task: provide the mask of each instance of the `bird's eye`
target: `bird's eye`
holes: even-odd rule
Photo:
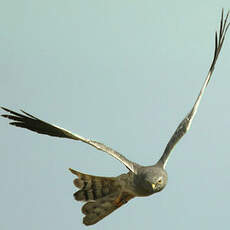
[[[158,181],[159,185],[160,184],[162,183],[162,179],[160,178]]]

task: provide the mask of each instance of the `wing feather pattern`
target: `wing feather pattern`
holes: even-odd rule
[[[136,163],[130,161],[118,152],[107,146],[102,143],[92,140],[88,139],[77,134],[75,134],[63,128],[56,126],[41,120],[34,116],[22,110],[20,111],[24,114],[17,113],[9,109],[2,107],[1,108],[10,114],[3,114],[2,116],[9,119],[13,121],[9,123],[17,127],[25,128],[38,133],[56,137],[67,138],[79,141],[81,141],[94,147],[99,150],[103,151],[109,154],[121,162],[130,170],[135,173],[136,171]]]
[[[193,119],[197,111],[200,101],[209,82],[212,74],[214,70],[215,66],[217,60],[223,44],[225,37],[227,31],[230,25],[230,23],[227,23],[227,22],[229,15],[229,11],[227,14],[224,20],[224,17],[223,19],[224,11],[222,8],[219,35],[219,37],[216,31],[215,34],[215,48],[213,60],[204,83],[196,100],[191,110],[182,121],[179,125],[169,141],[166,147],[162,156],[158,162],[159,164],[163,165],[163,168],[165,168],[168,159],[171,151],[176,144],[184,135],[189,129],[191,125]]]

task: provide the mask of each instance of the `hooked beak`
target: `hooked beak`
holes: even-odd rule
[[[154,184],[152,184],[152,188],[155,189],[156,185]]]

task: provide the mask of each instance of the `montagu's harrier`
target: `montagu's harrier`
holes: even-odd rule
[[[74,134],[67,130],[43,121],[24,111],[20,114],[3,107],[1,108],[10,114],[1,115],[13,121],[9,124],[19,127],[28,129],[38,133],[57,137],[68,138],[79,141],[81,141],[94,147],[111,155],[124,164],[130,171],[126,174],[122,174],[116,177],[101,177],[89,175],[71,169],[69,170],[79,178],[74,180],[74,185],[80,189],[73,195],[76,200],[85,202],[82,208],[82,211],[85,216],[82,222],[86,225],[93,225],[130,200],[135,197],[139,197],[148,196],[160,191],[167,185],[167,174],[165,170],[165,167],[171,151],[176,144],[189,129],[196,113],[201,99],[213,73],[215,65],[223,44],[226,33],[230,24],[227,22],[229,14],[229,11],[225,18],[223,16],[224,13],[222,9],[219,33],[215,32],[215,47],[214,56],[211,65],[204,83],[194,104],[190,112],[185,117],[179,125],[168,143],[161,157],[157,163],[151,166],[142,166],[129,160],[118,152],[99,142],[85,138],[77,134]]]

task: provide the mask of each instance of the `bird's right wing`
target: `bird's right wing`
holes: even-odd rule
[[[3,114],[2,116],[14,121],[9,123],[17,127],[25,128],[38,133],[40,134],[44,134],[52,136],[73,139],[79,141],[81,141],[109,154],[121,162],[130,170],[135,173],[136,173],[136,163],[130,161],[118,152],[107,146],[102,143],[92,140],[83,137],[77,134],[75,134],[63,128],[48,123],[37,118],[32,115],[21,110],[21,112],[25,114],[20,114],[6,108],[2,107],[1,108],[11,114]]]
[[[169,157],[171,151],[176,144],[184,135],[189,129],[191,125],[193,119],[196,113],[201,99],[208,84],[212,74],[214,70],[217,59],[222,47],[225,37],[225,35],[229,27],[230,23],[227,23],[229,12],[227,14],[224,20],[223,17],[223,9],[222,11],[220,25],[219,36],[218,36],[216,31],[215,36],[215,50],[213,60],[211,65],[207,76],[198,96],[191,110],[179,125],[171,138],[168,143],[166,147],[162,156],[158,162],[160,164],[165,168],[165,166]]]

